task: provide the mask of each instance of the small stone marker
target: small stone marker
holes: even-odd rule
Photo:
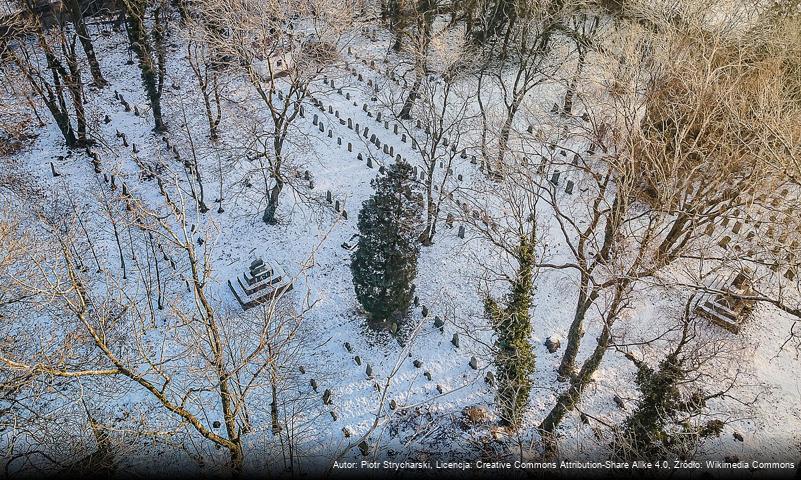
[[[550,353],[555,353],[559,349],[561,345],[559,337],[549,336],[546,340],[544,344],[549,352]]]

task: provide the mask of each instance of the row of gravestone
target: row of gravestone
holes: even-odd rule
[[[363,64],[367,66],[378,74],[383,74],[376,67],[375,59],[368,62],[366,59],[361,59]],[[555,171],[550,174],[550,182],[556,187],[559,183],[561,172]],[[572,180],[567,180],[565,184],[565,193],[572,195],[576,183]],[[387,66],[386,72],[382,75],[399,84],[394,75]],[[461,149],[461,158],[467,158],[466,149]],[[582,118],[585,122],[590,120],[586,111]],[[476,156],[472,154],[471,164],[477,164]],[[528,133],[533,134],[533,126],[529,125],[527,129]],[[454,144],[450,147],[453,152],[457,152],[457,146]],[[430,129],[426,126],[425,133],[430,135]],[[447,147],[448,145],[447,139],[443,139],[444,146]],[[419,119],[417,122],[417,129],[421,128]],[[544,174],[544,170],[538,169],[538,173]],[[380,112],[376,117],[380,122]],[[394,133],[397,134],[397,124]],[[549,144],[553,150],[554,144]],[[354,58],[359,59],[357,53]],[[416,143],[413,139],[413,148]],[[480,170],[483,170],[483,161]],[[359,75],[359,80],[362,80],[361,75]],[[365,103],[365,112],[367,112]]]
[[[573,180],[567,180],[565,187],[565,192],[569,194],[573,194],[574,184]],[[550,181],[555,186],[559,185],[560,171],[555,171],[552,175]],[[381,147],[380,138],[379,140],[375,134],[371,134],[370,140],[377,148]],[[394,152],[394,147],[383,144],[384,153],[391,156]],[[457,234],[460,238],[464,238],[465,234],[465,228],[463,224],[458,229]],[[361,109],[370,117],[374,117],[365,102]],[[335,88],[334,81],[324,77],[324,83],[332,88]],[[484,224],[491,226],[495,229],[497,226],[493,221],[484,219]],[[394,134],[398,135],[399,124],[395,123],[392,130]],[[381,124],[381,117],[382,113],[378,112],[375,116],[375,120]],[[466,150],[462,148],[461,158],[467,158]],[[401,133],[401,141],[405,143],[406,139],[406,133]],[[353,127],[352,120],[348,117],[347,122],[349,128]],[[458,151],[455,143],[450,145],[453,152]],[[385,120],[384,125],[385,129],[389,130],[389,122]],[[376,65],[373,59],[369,65],[372,69]],[[365,126],[364,133],[366,139],[369,128]],[[448,144],[447,139],[443,139],[443,143],[447,148]],[[350,94],[345,92],[346,99],[350,100]],[[343,93],[341,88],[336,91],[342,96]],[[368,158],[368,167],[372,167],[370,158]],[[417,142],[413,140],[412,147],[414,149]],[[463,177],[460,173],[457,178],[461,181]],[[426,128],[426,134],[430,135],[430,129]],[[474,155],[471,163],[477,163]],[[419,120],[417,120],[417,128],[421,127]],[[359,125],[356,123],[357,133],[359,133]],[[359,74],[358,79],[363,81],[363,77]],[[574,165],[577,161],[578,156],[574,157]],[[351,72],[356,74],[356,70],[352,68]],[[563,149],[559,153],[566,155]],[[420,175],[424,177],[424,173],[420,171]],[[446,218],[446,226],[450,223]],[[440,162],[440,168],[445,166]],[[333,107],[329,106],[329,113]],[[341,119],[340,123],[347,123]],[[361,153],[358,157],[362,161]],[[552,149],[556,147],[549,145]],[[449,174],[453,172],[450,168]],[[414,176],[417,178],[417,171]],[[366,60],[361,60],[366,64]],[[316,114],[315,121],[317,121]]]
[[[396,135],[400,135],[401,142],[406,143],[407,139],[406,133],[399,132],[399,125],[394,122],[392,132]],[[415,166],[414,168],[415,178],[421,181],[425,180],[425,172],[420,170]],[[443,145],[446,147],[450,146],[453,153],[458,151],[455,143],[452,144],[448,142],[447,138],[443,138]],[[369,139],[377,148],[381,148],[380,140],[373,133]],[[394,147],[383,144],[384,152],[391,156],[394,152]],[[361,110],[366,113],[369,118],[374,118],[366,103],[364,103]],[[465,238],[465,228],[463,224],[459,227],[457,235],[461,238]],[[374,117],[379,124],[382,122],[382,113],[378,112]],[[334,87],[333,80],[329,81],[326,77],[323,82],[328,86]],[[468,157],[466,149],[462,149],[460,156],[464,159]],[[414,151],[417,147],[417,142],[413,138],[411,146]],[[386,130],[390,130],[388,121],[384,119],[383,123]],[[419,119],[416,123],[416,129],[423,129]],[[470,163],[474,164],[478,163],[475,155],[473,155]],[[464,177],[462,174],[457,174],[457,181],[463,181]],[[365,138],[366,138],[370,128],[365,126],[364,133]],[[427,125],[424,132],[430,136],[430,129]],[[349,117],[347,123],[349,128],[352,127],[352,122]],[[396,162],[402,158],[398,153],[395,158]],[[445,168],[444,163],[440,161],[439,164],[440,168]],[[351,99],[349,93],[345,93],[347,99]],[[453,174],[453,170],[449,166],[449,174]],[[372,167],[369,157],[367,166]],[[343,94],[341,89],[338,89],[336,93]],[[360,125],[356,123],[357,133]],[[362,160],[361,153],[357,159]]]
[[[706,236],[712,237],[718,232],[718,228],[724,228],[723,234],[715,239],[718,246],[727,251],[733,251],[739,255],[744,253],[747,257],[752,258],[767,266],[774,272],[778,272],[784,263],[788,268],[784,269],[783,276],[791,281],[796,277],[796,269],[793,264],[796,260],[794,253],[799,244],[799,239],[794,237],[788,245],[792,232],[787,229],[782,229],[781,234],[775,225],[787,226],[787,222],[782,222],[776,213],[765,209],[761,213],[769,215],[769,220],[764,222],[755,221],[753,216],[738,209],[732,215],[723,215],[721,219],[713,218],[702,233]],[[766,239],[775,243],[770,252],[773,258],[760,255],[754,258],[763,249],[755,249],[751,242],[755,241],[760,242]],[[790,193],[786,190],[772,202],[772,207],[776,207],[780,204],[778,199]],[[787,251],[781,259],[783,245],[788,246]],[[761,233],[761,223],[765,223],[769,226]],[[768,198],[764,197],[757,200],[764,201]]]

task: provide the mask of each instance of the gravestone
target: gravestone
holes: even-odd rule
[[[452,343],[454,347],[459,348],[460,346],[459,336],[458,333],[454,333],[452,337],[451,343]]]
[[[568,180],[566,183],[565,192],[572,195],[574,186],[574,182],[572,180]]]
[[[464,239],[465,235],[465,227],[462,225],[460,225],[458,230],[458,234],[457,234],[459,238]]]
[[[546,340],[544,344],[547,349],[549,353],[554,353],[560,348],[561,344],[559,337],[549,336]]]
[[[477,370],[478,366],[477,360],[475,356],[472,356],[469,362],[469,366],[474,370]]]
[[[559,171],[555,171],[552,175],[550,182],[551,183],[554,185],[558,185],[559,181],[560,172]]]

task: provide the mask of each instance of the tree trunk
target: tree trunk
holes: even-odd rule
[[[579,79],[584,65],[585,57],[585,53],[583,48],[579,48],[579,52],[578,63],[576,71],[570,82],[564,98],[562,112],[567,115],[571,114],[573,106],[574,98],[578,80]]]
[[[502,172],[506,152],[508,149],[508,142],[511,134],[512,126],[515,117],[523,98],[522,92],[515,92],[511,105],[507,108],[507,115],[501,130],[499,139],[498,152],[497,169]]]
[[[575,371],[575,362],[578,352],[583,334],[583,323],[587,312],[599,295],[595,289],[588,295],[587,291],[589,282],[589,277],[582,272],[581,287],[573,319],[568,333],[567,344],[558,371],[559,379],[564,380],[574,377]]]
[[[426,226],[419,238],[419,240],[423,246],[429,246],[433,244],[433,239],[435,232],[438,210],[437,206],[433,197],[432,189],[433,185],[433,168],[429,168],[426,185]]]
[[[146,93],[150,102],[155,124],[154,129],[159,132],[166,130],[162,117],[160,98],[160,90],[158,86],[158,73],[153,59],[144,21],[145,5],[127,5],[126,17],[128,34],[131,47],[137,56]]]
[[[268,224],[273,225],[277,223],[275,215],[278,205],[280,194],[283,187],[283,181],[275,177],[275,185],[270,190],[268,195],[267,204],[263,216],[263,221]]]
[[[611,334],[609,326],[605,324],[597,345],[590,357],[586,360],[578,374],[571,381],[570,387],[558,397],[556,404],[542,422],[539,428],[547,452],[553,453],[556,445],[554,435],[554,431],[560,424],[568,412],[573,410],[580,399],[582,391],[589,383],[593,375],[599,366],[608,347]]]
[[[402,119],[411,119],[411,111],[412,109],[422,82],[422,78],[418,75],[413,86],[408,95],[405,101],[399,116]]]
[[[76,33],[80,41],[87,58],[94,84],[99,88],[104,87],[107,83],[102,74],[92,42],[86,26],[82,10],[80,6],[79,0],[66,0],[65,5],[69,11]]]

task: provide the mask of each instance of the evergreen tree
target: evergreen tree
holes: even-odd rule
[[[382,323],[406,313],[413,297],[412,283],[416,275],[419,247],[417,240],[422,208],[422,196],[413,189],[413,169],[407,162],[398,162],[388,167],[386,175],[373,179],[374,195],[364,203],[358,217],[359,239],[356,251],[352,255],[351,269],[356,296],[373,321]]]
[[[495,360],[498,384],[496,398],[500,411],[501,423],[515,430],[520,426],[531,389],[530,375],[535,368],[535,356],[529,340],[532,330],[529,314],[532,301],[533,275],[535,258],[534,243],[530,237],[523,235],[520,239],[515,257],[518,262],[518,268],[504,306],[489,296],[485,299],[485,311],[492,321],[497,337],[496,345],[498,349]]]

